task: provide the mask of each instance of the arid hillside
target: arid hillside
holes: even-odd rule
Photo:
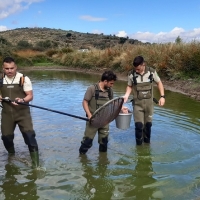
[[[118,37],[114,35],[107,35],[99,34],[85,33],[77,32],[70,30],[53,29],[47,28],[19,28],[17,29],[0,32],[0,44],[7,45],[18,48],[30,47],[35,48],[47,48],[56,47],[60,48],[67,47],[71,47],[77,49],[90,49],[92,48],[103,49],[126,43],[131,44],[142,44],[142,42],[132,39],[127,38],[129,37]]]

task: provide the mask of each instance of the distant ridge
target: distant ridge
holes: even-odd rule
[[[20,46],[20,43],[29,45],[35,47],[39,44],[44,43],[45,45],[50,44],[48,46],[61,48],[66,47],[71,47],[77,49],[90,49],[92,48],[103,49],[111,47],[118,45],[129,44],[135,45],[136,44],[145,44],[140,41],[127,38],[129,37],[118,37],[114,35],[95,34],[89,33],[83,33],[70,30],[66,30],[46,28],[16,28],[18,29],[9,30],[0,32],[0,43],[6,43],[15,47]]]

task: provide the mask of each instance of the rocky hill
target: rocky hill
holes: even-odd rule
[[[78,49],[88,49],[92,48],[103,49],[114,46],[120,44],[142,44],[142,42],[132,39],[127,38],[129,37],[118,37],[114,35],[95,34],[89,33],[85,33],[77,32],[70,30],[53,29],[47,28],[19,28],[17,29],[0,32],[0,42],[1,46],[4,45],[21,48],[29,48],[27,47],[36,48],[51,48],[56,47],[61,48],[66,47],[70,47]]]

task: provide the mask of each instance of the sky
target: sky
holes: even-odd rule
[[[128,37],[131,39],[136,39],[143,42],[158,43],[174,42],[179,35],[183,42],[200,41],[200,0],[194,0],[128,0],[0,0],[0,31],[3,31],[27,27],[32,28],[36,27],[43,28],[43,27],[56,29],[69,30],[85,33],[94,33],[108,35],[115,35],[121,37]]]

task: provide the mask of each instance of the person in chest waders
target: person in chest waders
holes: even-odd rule
[[[111,71],[106,71],[102,74],[101,79],[102,80],[95,84],[88,87],[83,100],[82,104],[88,118],[89,119],[90,119],[95,111],[104,104],[110,100],[113,99],[113,92],[111,88],[114,84],[115,80],[116,82],[117,76]],[[89,122],[86,122],[86,126],[83,139],[82,140],[81,145],[79,149],[79,153],[82,154],[86,154],[87,150],[92,147],[92,143],[96,133],[97,131],[98,133],[99,152],[107,152],[107,147],[109,131],[109,123],[105,126],[100,128],[96,128],[92,126]]]
[[[32,119],[29,106],[18,105],[16,102],[20,102],[29,103],[33,98],[32,84],[29,78],[18,72],[17,71],[17,65],[12,57],[6,57],[3,61],[3,75],[4,76],[0,77],[1,81],[0,88],[0,99],[2,102],[2,106],[3,106],[1,114],[1,130],[3,143],[7,151],[11,155],[15,153],[14,142],[13,143],[14,137],[14,131],[17,124],[23,136],[25,142],[28,147],[30,154],[32,162],[32,167],[35,168],[39,166],[39,161],[38,146],[37,142],[35,138],[36,135],[33,129]],[[10,101],[5,101],[1,99],[9,96]]]
[[[154,81],[157,85],[160,93],[160,98],[158,102],[159,106],[164,106],[165,102],[164,88],[160,78],[157,73],[155,69],[152,68],[145,65],[145,62],[143,57],[142,56],[138,56],[134,58],[133,64],[134,68],[129,72],[128,77],[128,83],[124,97],[124,102],[127,102],[129,96],[132,90],[133,90],[133,104],[134,110],[135,132],[136,144],[140,146],[143,142],[146,143],[150,143],[151,134],[152,120],[154,106],[153,105],[153,85]]]

